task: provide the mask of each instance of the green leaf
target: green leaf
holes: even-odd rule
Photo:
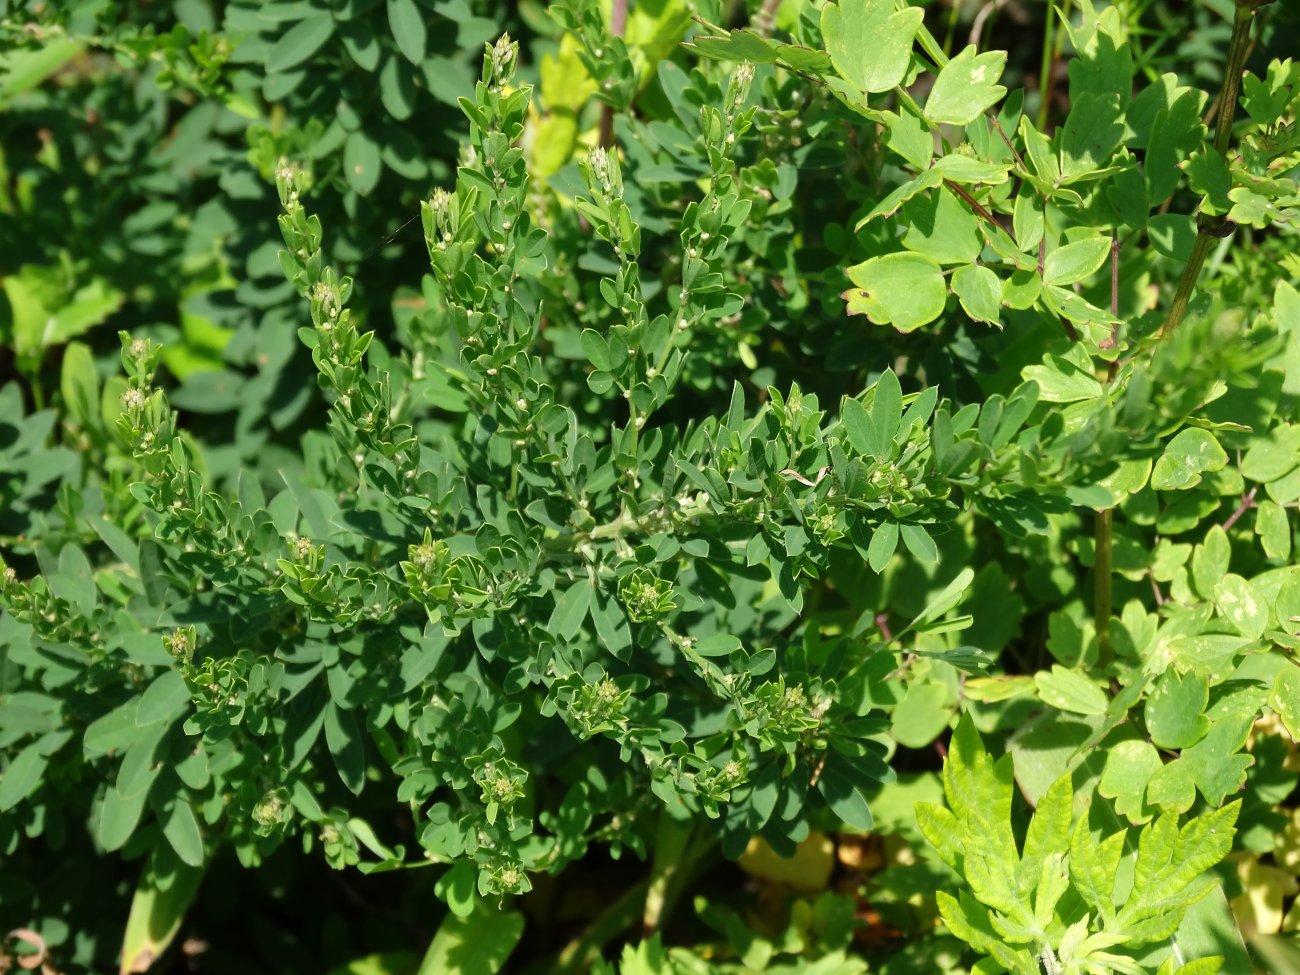
[[[944,863],[955,870],[961,856],[960,833],[960,826],[955,817],[948,809],[930,802],[917,801],[914,808],[918,826],[923,836],[935,849]]]
[[[1173,815],[1164,815],[1142,830],[1139,838],[1132,893],[1117,916],[1116,923],[1120,929],[1128,929],[1129,940],[1140,944],[1162,940],[1174,934],[1187,908],[1214,888],[1214,882],[1200,882],[1204,872],[1219,862],[1231,849],[1240,800],[1189,821],[1180,831]]]
[[[901,745],[911,748],[925,748],[935,741],[948,728],[956,703],[954,696],[945,685],[928,681],[918,681],[911,683],[891,715],[891,734]]]
[[[878,573],[882,572],[892,557],[896,549],[899,538],[899,524],[892,522],[884,522],[873,533],[868,548],[868,562],[872,570]]]
[[[1054,665],[1050,671],[1039,671],[1034,678],[1040,698],[1047,704],[1060,710],[1087,715],[1102,715],[1106,713],[1108,701],[1105,692],[1077,671]]]
[[[893,454],[892,447],[894,439],[898,432],[902,414],[902,398],[901,387],[897,376],[892,369],[887,369],[875,383],[871,414],[871,420],[874,431],[875,455],[883,460]]]
[[[828,758],[817,783],[818,789],[830,808],[841,821],[852,828],[864,832],[869,832],[873,824],[873,818],[867,803],[854,781],[837,769],[834,756]]]
[[[355,794],[360,794],[365,784],[365,755],[361,724],[352,712],[338,706],[335,702],[331,701],[326,708],[324,716],[324,727],[326,740],[340,778],[346,787]]]
[[[146,861],[132,899],[123,937],[121,952],[121,970],[125,972],[146,971],[174,940],[198,890],[203,871],[176,861],[167,846],[157,846]]]
[[[81,42],[57,36],[51,32],[42,37],[41,43],[28,49],[15,44],[6,51],[2,73],[0,73],[0,111],[4,108],[17,96],[36,87],[80,55],[84,48]]]
[[[1185,960],[1183,965],[1176,969],[1177,975],[1218,975],[1222,972],[1232,973],[1252,971],[1253,961],[1242,938],[1242,932],[1220,884],[1216,884],[1209,892],[1189,907],[1178,929],[1171,938],[1177,956]],[[1268,966],[1265,952],[1260,952],[1266,963],[1264,969],[1276,975],[1292,975],[1284,969]],[[1258,939],[1252,939],[1252,946],[1258,947]]]
[[[93,355],[89,347],[83,343],[74,341],[65,347],[61,375],[61,391],[66,409],[71,419],[84,428],[97,430],[101,424],[99,383],[95,368]]]
[[[592,584],[585,579],[574,582],[556,601],[555,606],[547,626],[547,630],[566,640],[572,640],[578,633],[587,617],[592,598]]]
[[[192,867],[201,867],[204,862],[204,848],[201,830],[190,802],[182,795],[178,794],[172,801],[169,809],[162,819],[162,827],[164,835],[182,862]]]
[[[1061,134],[1061,173],[1066,182],[1093,176],[1108,165],[1123,136],[1122,114],[1119,94],[1115,92],[1088,92],[1075,97]]]
[[[701,56],[717,60],[738,61],[751,61],[755,63],[774,63],[777,59],[776,45],[751,30],[733,30],[726,36],[716,36],[696,35],[692,40],[691,45]]]
[[[1126,833],[1122,831],[1115,833],[1099,843],[1089,830],[1087,817],[1082,817],[1076,822],[1071,839],[1069,873],[1073,886],[1087,904],[1103,918],[1108,921],[1115,917],[1114,889],[1117,872],[1125,847]]]
[[[969,317],[975,320],[999,326],[1002,295],[1002,282],[992,270],[981,265],[972,264],[957,268],[951,279],[951,288]]]
[[[338,27],[345,49],[357,66],[368,72],[372,72],[378,67],[381,54],[381,48],[370,23],[364,19],[358,18],[340,23]]]
[[[1071,774],[1066,774],[1057,780],[1040,800],[1028,827],[1021,857],[1020,875],[1026,883],[1037,883],[1040,877],[1042,866],[1049,856],[1069,852],[1073,811],[1073,790]]]
[[[609,344],[601,334],[590,328],[585,328],[580,335],[580,339],[583,351],[589,361],[598,370],[609,372],[614,366],[610,353]]]
[[[1180,749],[1189,747],[1204,737],[1209,727],[1209,722],[1204,713],[1208,700],[1208,682],[1202,677],[1192,673],[1182,674],[1169,669],[1157,681],[1145,703],[1144,718],[1153,742],[1161,748]]]
[[[934,151],[934,139],[925,122],[906,108],[901,108],[898,113],[887,111],[883,113],[883,119],[888,132],[886,144],[896,153],[910,163],[918,170],[925,171],[930,165]],[[939,185],[936,180],[929,185]]]
[[[468,918],[473,914],[475,906],[475,893],[477,881],[477,870],[473,861],[468,859],[463,859],[458,861],[440,877],[435,885],[435,894],[446,902],[454,916],[461,918]]]
[[[450,915],[442,922],[420,966],[418,975],[495,975],[500,971],[520,940],[524,926],[523,914],[487,905],[477,900],[473,911],[467,916]]]
[[[39,743],[31,743],[11,758],[0,780],[0,812],[7,812],[34,792],[41,783],[43,774],[49,759],[40,752]]]
[[[1300,740],[1300,668],[1294,665],[1288,665],[1280,668],[1274,679],[1268,699],[1268,705],[1280,718],[1293,740]],[[5,808],[0,803],[0,809]]]
[[[1229,573],[1220,580],[1214,591],[1214,600],[1219,611],[1237,631],[1252,639],[1259,639],[1263,634],[1269,619],[1268,605],[1251,584],[1241,576]]]
[[[417,89],[413,79],[412,70],[399,59],[390,57],[385,62],[378,79],[380,97],[384,107],[392,118],[403,121],[411,117],[416,107]]]
[[[1227,465],[1227,455],[1212,432],[1192,426],[1183,430],[1167,445],[1164,452],[1156,462],[1152,472],[1151,485],[1157,490],[1186,490],[1199,484],[1203,473],[1222,470]]]
[[[399,50],[407,60],[416,65],[421,64],[425,56],[427,33],[423,18],[414,0],[387,0],[387,11],[390,29]]]
[[[97,836],[106,850],[114,851],[122,848],[134,833],[142,815],[148,795],[148,789],[142,790],[129,797],[122,796],[115,787],[109,787],[100,808]]]
[[[351,189],[363,196],[368,195],[377,185],[381,170],[381,155],[379,146],[361,129],[349,134],[344,146],[343,159],[344,176]]]
[[[144,727],[160,722],[167,722],[175,719],[188,710],[191,704],[191,695],[184,679],[178,671],[170,670],[163,673],[152,682],[140,698],[135,718],[137,727]]]
[[[933,321],[942,313],[946,300],[947,291],[940,266],[928,256],[912,253],[896,253],[874,258],[848,268],[846,273],[857,288],[845,292],[849,314],[867,314],[871,321],[883,325],[891,324],[900,331],[909,332]]]
[[[313,56],[332,36],[335,26],[333,18],[328,12],[320,12],[301,20],[287,31],[274,45],[266,57],[266,69],[271,72],[284,72],[301,64]]]
[[[1219,583],[1228,572],[1231,555],[1231,547],[1227,534],[1220,525],[1212,525],[1207,531],[1203,540],[1193,552],[1191,563],[1191,577],[1196,590],[1203,599],[1212,600]]]
[[[1006,51],[992,51],[979,54],[973,45],[967,47],[949,61],[940,72],[933,85],[925,106],[926,115],[935,122],[963,125],[970,123],[1005,96],[1007,90],[997,83],[1006,64]],[[866,45],[861,50],[870,49]]]
[[[981,233],[979,219],[957,196],[945,187],[941,187],[934,192],[912,198],[903,206],[901,222],[905,229],[900,242],[909,250],[925,255],[941,265],[966,264],[976,261],[984,247],[984,239]]]
[[[910,553],[922,562],[938,562],[939,554],[937,546],[930,535],[923,526],[912,524],[903,524],[900,528],[901,539]]]
[[[877,456],[879,451],[875,426],[869,413],[860,400],[845,397],[841,412],[841,419],[849,442],[857,451],[866,456]]]
[[[824,45],[839,76],[863,92],[885,92],[901,83],[909,65],[913,41],[925,15],[918,6],[897,10],[892,0],[845,0],[840,3],[827,3],[821,10],[821,28]]]
[[[1255,532],[1259,536],[1261,545],[1265,553],[1270,559],[1285,560],[1290,556],[1292,549],[1292,533],[1287,512],[1285,508],[1271,500],[1263,500],[1257,504],[1255,523]]]
[[[1150,821],[1155,811],[1145,800],[1145,794],[1151,778],[1163,765],[1158,751],[1149,741],[1132,739],[1114,743],[1107,751],[1104,768],[1097,789],[1102,796],[1114,800],[1116,812],[1137,825]]]
[[[1291,473],[1300,463],[1300,426],[1283,425],[1272,428],[1267,435],[1254,439],[1242,460],[1241,473],[1248,479],[1262,483],[1270,483],[1281,479]]]
[[[1108,237],[1092,237],[1057,248],[1046,255],[1043,267],[1043,280],[1045,284],[1063,286],[1080,282],[1097,271],[1109,256],[1112,242]]]
[[[1040,399],[1050,403],[1067,403],[1093,399],[1103,394],[1103,388],[1088,364],[1081,363],[1078,356],[1071,352],[1070,357],[1048,354],[1041,365],[1026,366],[1022,371],[1023,378],[1037,382]]]
[[[1011,757],[1007,754],[995,762],[988,754],[969,716],[964,715],[953,733],[943,771],[944,792],[949,807],[961,822],[966,836],[978,841],[989,854],[998,857],[1012,870],[1019,859],[1011,829],[1011,805],[1014,783]]]

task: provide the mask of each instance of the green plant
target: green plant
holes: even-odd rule
[[[1053,784],[1039,802],[1020,846],[1013,835],[1011,816],[1014,783],[1010,755],[993,762],[969,721],[958,725],[944,767],[944,790],[949,808],[919,802],[917,809],[922,830],[945,864],[962,876],[967,887],[956,896],[939,891],[938,906],[948,928],[995,963],[975,966],[1025,975],[1112,972],[1142,973],[1158,963],[1161,975],[1177,971],[1218,972],[1224,958],[1186,959],[1174,938],[1189,908],[1216,889],[1218,880],[1204,875],[1232,849],[1238,802],[1194,818],[1179,828],[1176,814],[1165,813],[1143,828],[1134,844],[1124,831],[1097,830],[1086,813],[1076,819],[1073,786],[1068,774]],[[1164,958],[1144,958],[1140,964],[1131,949],[1168,942]],[[1117,822],[1110,810],[1102,810],[1099,820]]]
[[[155,956],[227,891],[322,865],[419,905],[420,937],[368,936],[318,962],[263,949],[288,972],[370,961],[382,971],[498,970],[524,942],[539,971],[583,971],[640,924],[621,956],[622,971],[964,971],[973,947],[975,971],[1210,971],[1251,965],[1224,904],[1253,895],[1249,870],[1284,869],[1296,771],[1300,574],[1291,561],[1299,486],[1300,300],[1293,285],[1300,75],[1290,61],[1250,62],[1250,45],[1281,32],[1264,6],[1241,4],[1225,43],[1213,135],[1203,118],[1210,96],[1158,66],[1138,8],[1071,4],[1044,58],[1069,57],[1068,112],[1008,89],[1017,58],[938,43],[919,8],[855,1],[755,5],[749,25],[725,30],[721,5],[621,4],[525,9],[531,48],[501,36],[456,101],[466,140],[406,174],[395,97],[430,95],[441,70],[414,2],[225,7],[226,32],[131,30],[101,18],[70,32],[132,61],[158,58],[171,91],[215,108],[279,105],[249,131],[241,175],[275,182],[282,248],[265,245],[266,216],[214,243],[193,284],[234,323],[248,306],[269,310],[194,360],[125,303],[112,363],[88,320],[45,343],[7,331],[24,379],[0,391],[3,524],[0,840],[18,879],[0,907],[73,971]],[[823,880],[758,915],[743,893],[710,889],[710,869],[756,848],[787,857],[869,832],[889,854],[835,896]],[[34,885],[53,858],[85,864],[131,920],[72,941],[61,919],[86,913],[78,884]],[[375,260],[358,238],[417,216],[408,182],[436,177],[418,212],[429,272]],[[606,856],[621,860],[618,882],[572,930],[536,924]],[[490,25],[459,3],[445,13],[481,43]],[[867,899],[888,935],[855,945]],[[295,375],[294,334],[309,351],[317,393]],[[44,358],[76,331],[54,384]],[[1035,811],[1021,841],[1013,783]],[[1202,874],[1231,852],[1243,872]],[[102,288],[128,293],[110,262]],[[933,896],[955,876],[970,894]]]

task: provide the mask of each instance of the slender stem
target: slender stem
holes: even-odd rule
[[[917,41],[923,50],[931,59],[940,71],[946,66],[950,59],[942,47],[923,23],[918,30]]]
[[[1223,83],[1219,98],[1220,106],[1216,119],[1214,147],[1221,160],[1226,162],[1242,72],[1250,46],[1250,32],[1258,0],[1238,0]],[[1225,217],[1198,221],[1198,234],[1187,264],[1180,279],[1174,298],[1159,334],[1162,339],[1168,339],[1181,322],[1189,304],[1202,268],[1215,239],[1221,236],[1226,223]]]
[[[1095,550],[1094,567],[1094,624],[1098,641],[1098,665],[1104,668],[1113,661],[1113,652],[1109,629],[1113,606],[1113,507],[1096,511],[1094,527]],[[1119,239],[1117,235],[1111,241],[1111,283],[1110,310],[1112,318],[1118,318],[1119,294]],[[1111,334],[1107,344],[1114,347],[1116,340],[1116,326],[1112,325]],[[1107,382],[1114,376],[1116,363],[1108,363]]]
[[[781,0],[764,0],[762,7],[752,20],[753,29],[763,37],[770,36],[774,28],[776,13],[781,4]]]
[[[1053,66],[1053,32],[1055,24],[1054,11],[1049,4],[1046,16],[1038,87],[1040,100],[1037,122],[1037,127],[1040,132],[1045,132],[1049,108],[1050,86],[1046,83]]]
[[[614,145],[614,107],[607,104],[602,106],[600,121],[599,135],[600,145],[606,149]],[[624,35],[627,14],[628,0],[613,0],[610,25],[612,36],[620,38]]]
[[[1198,233],[1189,260],[1180,279],[1176,293],[1160,332],[1161,337],[1167,339],[1182,321],[1195,288],[1197,279],[1214,238],[1206,234]]]
[[[1256,6],[1254,0],[1239,1],[1234,17],[1233,30],[1220,98],[1220,109],[1217,115],[1214,146],[1221,159],[1226,161],[1245,60],[1250,44],[1250,33]]]
[[[1241,517],[1250,509],[1256,507],[1256,498],[1258,487],[1253,487],[1250,491],[1242,496],[1239,506],[1234,511],[1223,523],[1222,528],[1226,531],[1232,528]]]
[[[1114,657],[1110,639],[1109,626],[1112,610],[1112,556],[1113,508],[1106,508],[1095,513],[1094,611],[1094,620],[1098,642],[1098,667],[1108,667]]]

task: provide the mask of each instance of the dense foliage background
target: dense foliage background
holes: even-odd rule
[[[1300,73],[1295,5],[1224,0],[1093,2],[822,0],[232,0],[9,2],[0,12],[0,971],[498,972],[1300,972],[1300,574],[1293,557],[1300,492]]]

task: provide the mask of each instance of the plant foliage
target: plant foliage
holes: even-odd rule
[[[359,929],[309,957],[262,928],[256,950],[216,945],[212,965],[360,972],[711,972],[1240,973],[1295,948],[1300,717],[1300,571],[1292,561],[1300,480],[1300,268],[1292,251],[1300,208],[1300,66],[1278,53],[1296,18],[1280,4],[1067,4],[1029,45],[961,43],[931,7],[881,1],[536,3],[182,0],[167,10],[127,3],[32,4],[0,18],[1,340],[12,377],[0,390],[0,921],[0,967],[145,971],[189,930],[212,941],[230,904],[334,876],[359,906],[418,930]],[[1196,26],[1222,42],[1206,53],[1201,76],[1161,48]],[[742,870],[766,896],[709,881]]]

